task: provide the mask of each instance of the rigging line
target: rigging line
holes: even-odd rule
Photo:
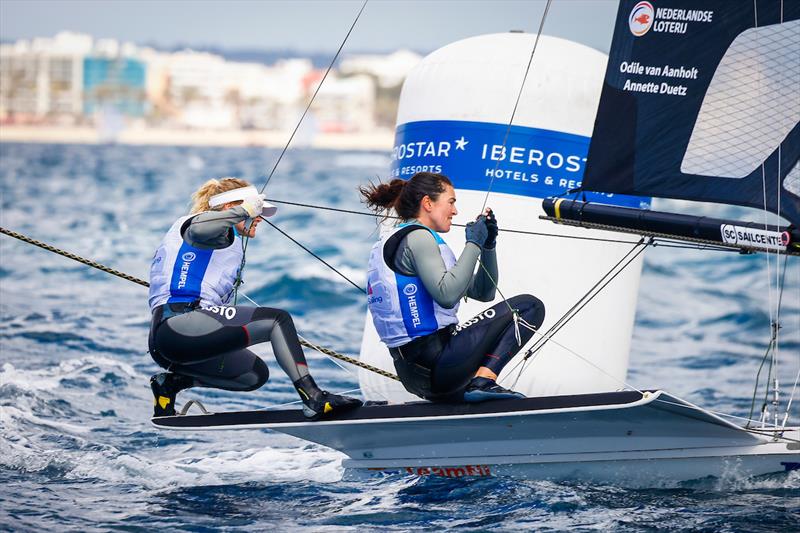
[[[768,294],[769,316],[771,325],[773,321],[773,305],[772,284],[771,273],[770,250],[767,250],[765,256],[767,267]],[[769,232],[768,219],[767,190],[766,183],[765,163],[762,162],[761,167],[763,199],[763,210],[764,230]]]
[[[320,352],[324,355],[328,357],[330,361],[343,370],[358,380],[358,375],[351,370],[340,363],[333,357],[323,352]],[[258,307],[261,307],[258,303],[248,296],[242,292],[242,296]],[[375,392],[382,397],[387,401],[390,401],[388,397],[381,392],[382,391],[375,389],[371,389]],[[298,334],[298,338],[303,341],[304,341],[310,345],[311,343],[304,339]],[[348,394],[355,391],[352,390],[339,393],[337,394]],[[289,405],[298,402],[290,402],[292,403],[282,405]],[[355,389],[356,392],[360,389]],[[275,406],[274,408],[279,406]]]
[[[771,323],[771,331],[770,342],[758,370],[754,387],[754,393],[749,416],[752,416],[757,389],[760,379],[760,374],[764,364],[771,351],[773,356],[770,360],[770,364],[768,368],[768,373],[765,385],[764,398],[761,408],[762,418],[762,422],[768,402],[769,392],[769,381],[773,374],[773,365],[777,365],[776,351],[778,347],[778,335],[780,327],[780,311],[782,304],[782,297],[786,271],[788,260],[788,256],[784,256],[784,269],[779,283],[781,287],[778,297],[777,307],[775,321]],[[777,379],[777,368],[775,368],[775,379]],[[774,411],[777,418],[777,404]]]
[[[717,246],[712,244],[688,243],[674,239],[670,239],[663,237],[656,237],[653,246],[684,249],[716,251],[741,254],[739,249]],[[401,217],[332,207],[267,198],[269,202],[313,209],[325,210],[376,218],[395,219],[400,221]],[[635,241],[626,240],[558,234],[512,229],[500,229],[500,233],[509,233],[534,236],[556,237],[560,238],[622,244],[630,244]],[[453,223],[454,227],[465,227],[465,224]]]
[[[525,356],[514,365],[505,376],[511,375],[518,367],[522,366],[514,382],[515,386],[527,366],[527,362],[531,357],[536,355],[547,342],[551,341],[558,346],[564,348],[562,345],[553,340],[553,336],[560,331],[567,322],[573,318],[595,297],[645,250],[649,243],[641,247],[633,257],[629,258],[625,264],[611,277],[603,282],[606,277],[614,271],[636,247],[630,251],[605,275],[569,310],[556,323],[544,333],[537,332],[540,337],[534,342],[534,346],[527,350]],[[581,301],[585,299],[594,290],[594,294],[581,304]],[[565,317],[574,309],[572,315],[567,318]],[[635,246],[640,246],[642,241]],[[602,282],[602,286],[597,287]],[[581,307],[575,308],[580,304]]]
[[[520,370],[514,384],[517,383],[522,373],[526,368],[528,359],[538,354],[537,353],[546,342],[552,342],[558,346],[565,349],[570,350],[553,339],[553,337],[567,322],[563,322],[554,332],[552,327],[545,333],[536,332],[540,337],[534,344],[541,343],[534,352],[533,348],[529,349],[523,359],[517,362],[509,371],[506,376],[511,375],[515,369],[522,365],[522,369]],[[602,285],[592,297],[581,305],[569,319],[570,320],[604,288],[632,262],[639,254],[643,252],[647,245],[646,245],[633,257],[616,273]],[[597,365],[592,365],[604,372]],[[576,352],[571,352],[579,357],[580,357]],[[584,361],[591,363],[587,360],[581,357]],[[621,382],[627,386],[627,383]],[[616,379],[612,375],[612,379]]]
[[[792,442],[800,442],[800,440],[794,439],[780,435],[780,436],[769,433],[765,433],[764,431],[757,429],[750,429],[747,425],[739,428],[749,433],[773,436],[774,438]],[[717,416],[751,422],[756,422],[758,421],[717,411],[711,409],[701,408],[702,410]],[[653,401],[679,407],[687,408],[686,404],[678,403],[658,398]],[[772,425],[771,424],[767,426],[777,429],[784,429],[780,426]]]
[[[334,351],[319,345],[313,343],[304,338],[298,333],[298,338],[302,346],[315,350],[325,355],[351,364],[373,372],[382,376],[396,381],[400,381],[397,376],[381,369],[360,361],[356,359]],[[243,296],[252,302],[253,304],[259,306],[256,302],[243,293]]]
[[[535,358],[544,346],[550,340],[593,299],[631,263],[644,251],[647,245],[639,250],[635,256],[631,258],[589,298],[584,302],[567,318],[561,323],[553,326],[545,333],[543,337],[536,341],[535,345],[527,351],[523,358],[511,371],[515,369],[521,364],[522,366],[516,378],[515,383],[519,380],[523,372],[527,369],[529,362],[533,361],[532,357]],[[566,318],[566,313],[562,318]]]
[[[637,243],[605,274],[569,309],[564,313],[560,319],[553,324],[548,332],[544,332],[546,337],[551,330],[553,335],[570,320],[621,272],[646,249],[649,244],[644,244],[643,238]],[[535,346],[530,349],[536,352],[546,343],[545,339],[540,346]],[[634,254],[632,258],[630,254]]]
[[[762,359],[758,369],[754,386],[754,390],[751,402],[750,410],[748,415],[748,419],[751,419],[753,415],[755,403],[758,392],[757,392],[760,380],[760,375],[764,364],[769,354],[773,341],[771,337],[768,346]]]
[[[327,69],[305,109],[296,126],[269,174],[266,181],[259,191],[262,194],[277,168],[283,156],[287,150],[315,99],[338,58],[343,48],[365,8],[369,0],[364,0],[360,9]]]
[[[617,383],[622,385],[626,388],[643,394],[645,392],[607,372],[601,367],[581,355],[575,351],[551,338],[549,341],[588,364]],[[534,335],[542,336],[542,333],[535,330],[533,330]]]
[[[243,284],[243,273],[246,261],[246,253],[249,242],[249,238],[242,238],[242,244],[241,242],[242,252],[242,259],[239,267],[237,273],[234,283],[233,291],[234,305],[236,305],[238,300],[239,287]]]
[[[369,0],[364,0],[362,5],[354,20],[331,61],[325,73],[320,81],[290,136],[278,157],[259,193],[263,192],[273,176],[277,168],[309,110],[324,83],[338,58],[343,48],[365,8]],[[243,249],[246,250],[249,237],[244,237]]]
[[[788,401],[786,411],[780,427],[785,428],[787,423],[790,411],[790,407],[792,403],[798,385],[798,381],[800,381],[800,367],[794,382],[790,396]]]
[[[768,311],[770,323],[771,347],[771,355],[766,382],[764,403],[762,405],[761,415],[762,421],[767,415],[767,407],[769,392],[770,379],[774,379],[774,392],[776,396],[778,395],[777,342],[778,327],[777,319],[773,314],[773,292],[771,272],[770,250],[767,250],[765,256],[767,269],[766,274],[768,289]],[[761,162],[761,167],[763,198],[763,210],[764,230],[768,232],[768,215],[766,178],[765,163]],[[777,405],[775,405],[775,422],[777,426]],[[760,93],[761,90],[761,84],[759,79],[758,84]],[[777,399],[774,403],[777,404]]]
[[[362,293],[366,294],[366,290],[358,285],[334,267],[288,234],[273,223],[263,217],[259,217],[268,224],[301,248],[324,264]]]
[[[569,310],[546,332],[534,344],[534,346],[527,350],[526,355],[512,367],[507,375],[511,375],[517,367],[522,367],[518,373],[514,383],[514,387],[528,366],[530,360],[531,363],[538,354],[545,343],[552,339],[552,337],[560,331],[567,322],[573,318],[618,275],[634,260],[644,251],[649,243],[638,251],[636,255],[628,260],[617,272],[600,287],[595,292],[592,296],[576,309],[583,299],[587,297],[597,286],[593,287]],[[617,263],[606,275],[610,274],[621,263]],[[624,260],[633,250],[632,248],[620,262]],[[567,318],[565,317],[574,309],[572,315]],[[601,283],[605,276],[597,283]]]
[[[780,341],[779,342],[780,326],[780,310],[783,288],[782,280],[778,273],[780,269],[780,249],[776,250],[776,273],[775,282],[776,292],[778,293],[775,312],[776,330],[776,343],[775,352],[776,366],[779,359]],[[777,170],[776,175],[777,181],[776,185],[777,207],[777,213],[780,214],[781,210],[781,147],[782,143],[779,143],[777,157]],[[776,378],[777,376],[777,366],[776,368]]]
[[[94,268],[140,285],[146,287],[150,286],[149,282],[144,280],[106,266],[96,262],[36,240],[10,230],[0,227],[0,233],[13,237],[25,242],[74,260]],[[300,340],[300,344],[324,354],[376,373],[393,380],[400,381],[397,376],[381,369],[367,364],[360,361],[327,348],[313,344],[299,336]]]
[[[506,131],[504,135],[502,146],[504,152],[507,141],[518,107],[532,63],[535,53],[552,0],[547,0],[535,39],[534,44],[523,78]],[[480,213],[484,212],[495,177],[497,169],[499,168],[500,160],[498,159],[493,173],[489,183]]]
[[[767,379],[766,394],[768,397],[769,387],[769,381],[773,374],[774,368],[775,411],[775,422],[777,425],[777,398],[778,394],[777,343],[777,332],[778,326],[776,322],[773,322],[773,305],[771,277],[770,253],[767,249],[766,257],[767,269],[769,318],[770,318],[771,338],[773,345],[773,349]],[[761,167],[764,209],[764,223],[765,231],[768,231],[767,216],[767,194],[766,183],[765,162],[761,162]],[[758,19],[757,0],[753,0],[754,18],[754,27],[758,29]],[[763,94],[761,77],[757,77],[757,81],[758,95]],[[762,409],[762,421],[765,416],[765,410],[767,397],[765,397],[765,403]],[[778,185],[777,194],[780,199],[780,185]],[[780,177],[780,160],[777,171]],[[756,39],[760,41],[757,33]]]
[[[0,227],[0,233],[10,236],[22,241],[76,261],[91,267],[149,288],[149,283],[143,280],[104,265],[50,245],[5,228]]]

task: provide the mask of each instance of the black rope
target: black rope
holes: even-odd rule
[[[267,198],[268,202],[306,208],[330,211],[376,218],[402,220],[402,217],[378,214],[371,212],[366,212],[298,202]],[[501,229],[500,233],[509,233],[536,236],[555,237],[560,238],[622,244],[631,244],[632,241],[626,240],[568,235],[513,229]],[[740,253],[740,250],[705,244],[678,244],[672,240],[662,238],[654,241],[653,247],[679,248],[684,249],[718,251],[725,252]],[[452,225],[456,227],[465,227],[465,224],[453,223]]]
[[[263,217],[259,217],[264,221],[290,240],[295,244],[320,261],[344,279],[362,293],[366,294],[366,290],[358,285],[308,248],[292,237],[273,223]]]
[[[527,351],[524,359],[526,360],[542,348],[547,341],[551,338],[576,315],[614,279],[630,265],[648,246],[652,244],[652,239],[642,247],[645,239],[641,239],[603,276],[568,310],[539,338],[532,348]],[[632,257],[628,257],[635,252],[636,252]],[[610,278],[611,272],[615,272]]]
[[[552,0],[547,0],[536,36],[533,47],[523,78],[514,106],[503,140],[502,145],[504,152],[507,141],[518,107],[532,63],[549,9]],[[496,174],[500,164],[499,158],[487,188],[480,214],[485,210],[489,195],[491,191]]]
[[[22,241],[76,261],[91,267],[116,276],[140,285],[146,287],[150,286],[149,282],[82,257],[70,252],[63,250],[13,231],[0,227],[0,233],[10,236]],[[394,380],[399,381],[399,378],[395,375],[378,368],[332,350],[314,344],[298,336],[301,345],[329,356],[351,364]]]
[[[283,156],[287,150],[310,108],[313,102],[338,58],[343,48],[365,8],[369,0],[364,1],[359,11],[345,37],[341,43],[336,53],[330,63],[324,75],[311,98],[285,146],[280,154],[260,191],[262,194],[277,168]]]
[[[76,261],[91,267],[149,288],[149,283],[143,280],[112,268],[82,257],[67,251],[57,248],[45,243],[31,238],[19,233],[0,227],[0,233],[10,236],[22,241]]]
[[[324,83],[337,60],[343,48],[365,8],[369,0],[364,0],[362,5],[354,20],[331,61],[325,73],[320,81],[290,136],[278,157],[269,174],[259,193],[263,193],[274,174],[277,168],[309,110]],[[241,270],[234,294],[234,302],[238,297],[238,285],[241,284]],[[243,239],[243,253],[246,253],[249,237],[245,236]],[[244,257],[241,263],[244,264]],[[351,284],[352,282],[348,279]]]
[[[754,411],[754,407],[762,369],[770,353],[774,351],[777,346],[777,334],[781,326],[779,320],[782,303],[782,298],[788,261],[788,256],[784,256],[784,266],[780,282],[780,290],[778,296],[778,302],[775,321],[771,326],[771,337],[760,364],[757,372],[752,400],[748,418],[748,423],[746,427],[748,427]],[[765,386],[765,393],[763,402],[761,408],[762,418],[767,405],[769,393],[769,378],[772,374],[773,362],[771,359],[768,370],[768,374]]]
[[[552,326],[544,333],[537,340],[531,348],[527,350],[523,358],[514,367],[509,370],[509,374],[513,372],[516,368],[521,366],[516,379],[515,384],[526,369],[527,361],[539,351],[550,340],[575,316],[614,279],[630,265],[648,246],[652,245],[653,239],[651,237],[646,245],[642,246],[643,238],[613,267],[583,296]],[[603,283],[603,280],[621,264],[637,247],[641,247],[634,256],[629,258],[621,268]],[[586,299],[596,288],[597,290],[587,299]],[[571,312],[571,316],[567,317]]]

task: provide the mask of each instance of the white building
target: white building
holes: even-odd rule
[[[375,123],[374,115],[375,107],[375,84],[372,78],[366,75],[358,75],[345,78],[336,78],[329,75],[317,96],[312,108],[313,114],[320,131],[334,133],[343,132],[368,131],[374,129]],[[311,94],[316,87],[319,81],[315,81],[308,89]]]
[[[400,50],[387,55],[354,55],[343,58],[339,70],[342,75],[367,74],[374,76],[380,88],[388,88],[400,86],[410,71],[422,60],[422,56],[412,51],[406,50]]]
[[[209,53],[187,50],[168,55],[166,60],[167,90],[167,100],[176,113],[177,122],[183,126],[200,129],[231,129],[238,128],[236,108],[230,94],[234,84],[229,75],[229,67],[223,57]]]
[[[0,45],[0,119],[34,123],[47,117],[71,120],[82,114],[83,58],[92,51],[92,36],[63,32],[52,38],[36,38],[33,42],[22,40],[12,44]]]

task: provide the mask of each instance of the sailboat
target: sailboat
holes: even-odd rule
[[[449,477],[505,475],[537,479],[571,479],[651,486],[713,476],[753,476],[800,469],[800,428],[786,426],[790,408],[781,414],[776,383],[774,401],[763,407],[760,420],[743,425],[659,389],[638,390],[625,382],[643,248],[661,238],[708,248],[767,253],[789,260],[800,254],[800,63],[800,3],[750,1],[624,0],[620,3],[609,57],[564,39],[515,33],[481,36],[450,44],[427,57],[406,81],[401,99],[392,173],[401,177],[422,169],[448,174],[455,184],[462,213],[476,213],[491,191],[491,205],[517,233],[501,233],[497,255],[514,254],[517,270],[500,274],[504,293],[527,289],[546,301],[550,321],[504,377],[531,398],[474,404],[433,404],[409,397],[393,380],[361,372],[362,391],[372,402],[335,420],[307,422],[299,410],[272,410],[175,416],[152,419],[157,427],[176,430],[266,428],[330,447],[347,455],[342,465],[354,472],[384,471]],[[755,207],[790,221],[756,223],[650,211],[650,196]],[[377,344],[368,319],[360,358],[389,371],[388,354]],[[486,102],[487,95],[521,86],[519,115],[511,112],[508,97]],[[537,271],[532,256],[547,257],[556,267]],[[533,68],[530,82],[524,80],[526,62]],[[458,250],[458,235],[447,235],[448,242]],[[562,238],[541,235],[553,226]],[[544,215],[531,206],[540,197]]]

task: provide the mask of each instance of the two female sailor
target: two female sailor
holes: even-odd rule
[[[496,384],[498,374],[543,323],[545,311],[543,303],[532,295],[522,294],[496,304],[459,326],[457,314],[459,300],[464,296],[487,302],[494,299],[498,274],[495,248],[498,226],[491,209],[466,226],[466,245],[458,259],[439,234],[450,231],[453,216],[457,214],[455,192],[451,181],[444,175],[420,171],[407,181],[396,179],[387,184],[363,187],[360,191],[367,205],[378,211],[393,207],[403,222],[372,247],[368,270],[368,305],[377,332],[390,351],[399,377],[408,392],[433,401],[461,401],[474,402],[524,396]],[[515,328],[515,312],[518,320],[530,327]],[[474,272],[479,260],[482,267]]]
[[[326,392],[318,387],[311,376],[291,316],[284,310],[266,307],[228,306],[229,302],[240,280],[244,263],[243,237],[254,238],[261,218],[273,215],[277,209],[266,203],[256,189],[243,180],[232,178],[206,181],[193,195],[193,206],[189,215],[179,218],[167,232],[156,252],[151,266],[149,303],[152,315],[149,343],[150,352],[155,362],[168,371],[153,376],[150,382],[154,397],[154,417],[175,415],[175,399],[178,392],[191,387],[208,387],[238,391],[251,391],[261,387],[269,377],[267,364],[246,347],[263,342],[270,341],[278,364],[291,379],[303,403],[303,412],[310,420],[327,417],[361,405],[359,400]]]

